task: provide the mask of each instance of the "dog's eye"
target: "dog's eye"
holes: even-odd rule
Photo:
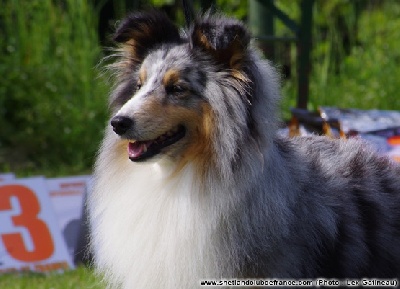
[[[141,82],[139,80],[136,85],[136,91],[140,90],[140,89],[142,86]]]
[[[181,85],[169,85],[165,87],[167,94],[177,94],[185,92],[187,89],[187,88]]]

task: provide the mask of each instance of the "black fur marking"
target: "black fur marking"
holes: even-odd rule
[[[247,47],[249,40],[249,36],[247,32],[243,29],[243,26],[235,23],[216,23],[204,22],[202,23],[198,23],[195,27],[195,32],[200,33],[201,36],[205,36],[207,42],[203,42],[205,40],[194,36],[194,44],[201,45],[208,44],[210,49],[217,50],[226,50],[231,46],[234,41],[239,41],[242,47]]]
[[[333,244],[330,238],[325,239],[325,245],[322,250],[322,255],[320,259],[320,266],[321,270],[319,275],[327,278],[331,278],[333,277],[338,278],[349,277],[343,271],[342,264],[347,261],[346,252],[346,245],[349,241],[347,237],[348,231],[347,226],[343,218],[337,223],[337,231],[336,240]]]
[[[190,40],[192,46],[201,48],[212,55],[217,62],[232,67],[237,66],[241,61],[244,53],[250,42],[250,35],[243,25],[238,21],[230,19],[213,18],[211,17],[195,23]]]
[[[365,175],[366,173],[364,159],[362,154],[361,151],[358,151],[355,155],[352,160],[349,161],[349,167],[348,169],[350,173],[351,171],[351,177],[358,181],[362,181],[361,182],[365,180]]]
[[[111,98],[110,99],[110,107],[114,109],[118,109],[130,99],[135,91],[135,87],[136,85],[134,80],[129,80],[122,84],[119,88],[119,90],[115,91]]]
[[[130,14],[127,18],[124,19],[118,28],[113,38],[115,42],[126,43],[130,41],[129,45],[131,46],[134,60],[139,61],[143,60],[147,52],[159,45],[163,43],[179,43],[181,40],[178,29],[176,27],[172,22],[164,13],[155,10],[150,12],[138,12]]]
[[[292,154],[294,150],[294,149],[291,143],[284,139],[274,139],[274,144],[277,148],[282,157],[283,157],[288,160],[290,160]]]

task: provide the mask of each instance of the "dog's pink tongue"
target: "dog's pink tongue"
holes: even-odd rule
[[[145,143],[137,141],[135,142],[130,142],[128,146],[128,152],[129,158],[136,158],[140,156],[147,151],[147,147]]]

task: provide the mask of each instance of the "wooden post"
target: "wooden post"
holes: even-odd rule
[[[311,64],[312,34],[312,22],[313,12],[312,14],[313,4],[314,0],[302,0],[300,6],[301,4],[301,16],[300,25],[298,33],[297,47],[298,85],[298,92],[297,107],[300,108],[307,109],[308,98],[309,94],[309,81],[311,68]]]

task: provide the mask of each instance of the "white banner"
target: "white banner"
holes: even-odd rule
[[[14,179],[15,177],[16,176],[12,173],[3,173],[5,174],[0,174],[0,183],[10,180]]]
[[[65,243],[64,239],[61,234],[49,195],[45,180],[44,178],[31,178],[7,181],[0,183],[0,273],[19,271],[34,271],[43,272],[73,268],[73,264]]]
[[[90,185],[90,176],[73,176],[75,177],[50,178],[46,181],[52,203],[56,214],[59,227],[63,235],[67,245],[69,253],[72,259],[74,259],[75,250],[79,233],[81,226],[82,209],[84,205],[84,195],[87,189]]]

